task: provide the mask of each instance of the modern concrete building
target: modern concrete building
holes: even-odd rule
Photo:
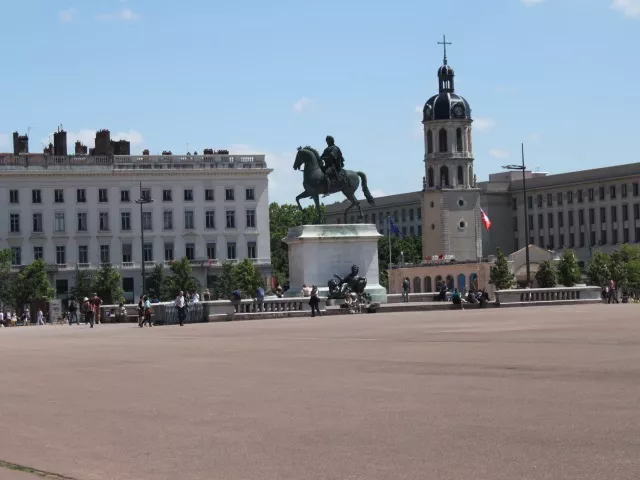
[[[364,223],[374,223],[381,234],[388,234],[389,225],[388,218],[390,217],[403,234],[411,236],[415,235],[422,236],[422,191],[413,192],[387,196],[376,198],[375,206],[364,202],[360,203],[365,216]],[[343,211],[351,204],[346,200],[342,202],[338,202],[326,206],[326,222],[334,224],[344,223]],[[356,223],[356,215],[352,214],[347,218],[347,223]]]
[[[121,271],[123,289],[129,299],[141,291],[141,267],[143,261],[148,271],[156,265],[168,265],[170,261],[187,256],[191,261],[195,275],[202,285],[212,287],[224,261],[238,261],[248,257],[255,262],[264,276],[270,275],[270,244],[268,210],[268,169],[264,155],[113,156],[57,156],[45,154],[0,154],[0,201],[5,207],[0,218],[0,248],[12,248],[14,271],[40,257],[47,263],[59,298],[64,299],[73,285],[75,268],[94,269],[109,262]],[[140,198],[153,199],[142,208],[134,202]]]

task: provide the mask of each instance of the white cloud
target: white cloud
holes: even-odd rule
[[[501,149],[495,148],[493,148],[489,150],[489,155],[494,158],[499,159],[505,159],[510,157],[510,153],[508,151]]]
[[[302,97],[297,101],[295,102],[293,106],[293,110],[298,113],[301,113],[306,110],[313,105],[314,101],[306,97]]]
[[[475,118],[473,121],[473,127],[475,131],[482,132],[486,132],[491,130],[495,127],[495,123],[492,119],[484,118]]]
[[[611,8],[620,12],[624,15],[628,17],[636,17],[640,18],[640,0],[612,0]]]
[[[418,113],[422,114],[423,112],[424,106],[422,105],[417,105],[415,108],[415,112]]]
[[[232,144],[229,148],[230,154],[265,154],[268,168],[275,170],[269,176],[269,202],[275,201],[279,203],[295,203],[295,197],[304,190],[302,183],[303,175],[301,171],[297,171],[293,169],[293,165],[296,154],[295,150],[288,152],[275,153],[268,150],[270,149],[262,149],[243,144]],[[311,199],[301,200],[303,207],[314,203]]]
[[[63,10],[58,13],[58,20],[64,23],[69,23],[73,21],[75,17],[77,11],[73,8],[70,8]]]
[[[528,140],[533,141],[531,142],[536,142],[540,141],[540,135],[536,133],[532,133],[527,136]]]
[[[116,140],[126,140],[130,142],[132,146],[141,145],[144,141],[142,134],[134,130],[130,130],[127,132],[118,132],[112,135],[111,139]]]
[[[99,14],[96,18],[99,20],[106,21],[116,20],[117,21],[134,21],[140,18],[139,14],[134,12],[129,8],[124,8],[116,12]]]
[[[541,3],[545,1],[546,0],[521,0],[521,1],[525,6],[530,7]]]

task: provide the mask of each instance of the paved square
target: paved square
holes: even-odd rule
[[[341,479],[480,479],[484,480],[547,479],[640,479],[640,305],[593,306],[500,309],[258,321],[138,329],[128,325],[53,327],[0,329],[0,459],[81,480],[208,479]],[[0,468],[0,479],[33,478]]]

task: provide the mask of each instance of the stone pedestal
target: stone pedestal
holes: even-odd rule
[[[289,229],[288,234],[283,240],[288,246],[290,290],[285,295],[290,296],[300,295],[303,284],[317,285],[321,296],[328,296],[328,281],[336,274],[343,277],[349,274],[353,263],[359,267],[359,275],[368,279],[365,291],[371,295],[374,302],[387,303],[387,290],[379,284],[378,240],[381,236],[374,224],[332,224],[330,225],[306,225]]]

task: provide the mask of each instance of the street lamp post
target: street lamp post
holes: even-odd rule
[[[531,287],[531,279],[529,249],[528,212],[526,185],[526,170],[524,158],[524,144],[521,145],[522,165],[509,165],[501,167],[508,170],[517,170],[522,171],[523,194],[524,206],[525,243],[526,269],[527,287]]]
[[[146,288],[145,259],[144,258],[144,232],[143,209],[143,205],[146,204],[152,203],[154,200],[150,198],[150,195],[145,198],[142,188],[142,184],[140,181],[140,198],[134,202],[140,205],[140,215],[141,237],[141,257],[142,279],[142,295],[144,295]]]

